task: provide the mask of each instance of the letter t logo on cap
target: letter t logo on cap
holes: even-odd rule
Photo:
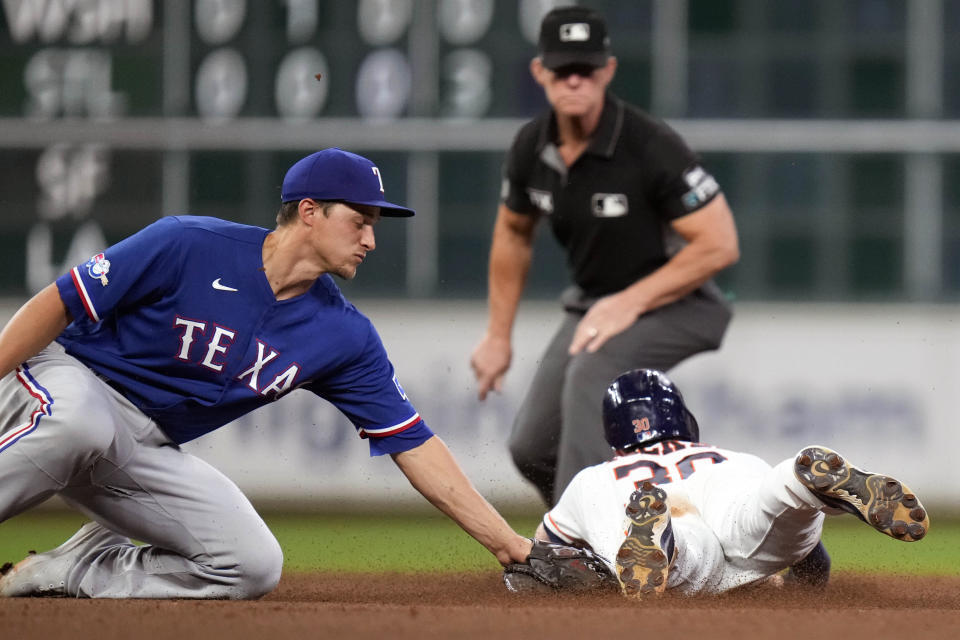
[[[384,194],[384,189],[381,175],[378,168],[375,166],[371,167],[372,171],[376,176],[378,180],[379,184],[380,192]]]

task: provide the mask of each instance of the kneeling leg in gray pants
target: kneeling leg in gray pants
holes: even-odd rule
[[[279,580],[283,557],[278,542],[235,483],[201,459],[182,451],[148,418],[55,343],[0,382],[0,522],[56,494],[95,521],[72,540],[72,551],[57,560],[55,569],[64,575],[50,577],[66,595],[85,597],[142,598],[257,598],[271,591]],[[146,544],[133,546],[131,538]]]

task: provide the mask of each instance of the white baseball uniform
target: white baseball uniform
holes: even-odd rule
[[[631,495],[643,481],[650,480],[667,491],[677,554],[668,574],[668,589],[689,595],[701,593],[719,593],[772,575],[803,559],[819,542],[825,513],[841,513],[826,506],[795,477],[792,457],[773,467],[754,455],[717,448],[709,445],[671,440],[584,469],[575,476],[555,507],[544,515],[543,524],[551,538],[567,544],[587,545],[612,563],[626,536],[625,508]]]

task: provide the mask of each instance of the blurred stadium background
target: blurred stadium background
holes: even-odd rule
[[[192,212],[272,227],[283,172],[294,160],[316,149],[336,145],[371,157],[382,169],[388,195],[417,209],[417,218],[380,224],[377,249],[343,290],[377,324],[409,395],[431,426],[445,438],[481,491],[501,506],[540,508],[507,459],[505,436],[541,348],[558,319],[555,299],[567,280],[563,261],[548,232],[542,232],[516,335],[517,351],[506,392],[482,404],[475,397],[467,357],[484,328],[486,263],[504,153],[520,123],[546,106],[528,71],[540,16],[559,2],[534,0],[1,0],[0,28],[0,322],[55,276],[161,216]],[[724,349],[687,362],[674,372],[703,426],[704,440],[780,460],[812,441],[834,446],[864,466],[895,472],[940,509],[956,509],[958,431],[953,425],[960,378],[960,39],[960,0],[599,0],[579,3],[605,12],[620,65],[613,91],[675,125],[718,178],[738,220],[743,260],[720,279],[738,310]],[[226,472],[261,505],[340,508],[386,501],[400,505],[421,503],[389,461],[373,459],[332,407],[297,394],[188,446]]]

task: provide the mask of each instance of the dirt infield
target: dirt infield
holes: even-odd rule
[[[662,597],[648,604],[631,603],[615,595],[580,597],[552,595],[519,598],[504,591],[496,573],[451,575],[315,574],[287,575],[273,594],[258,602],[200,601],[101,601],[67,599],[0,599],[0,638],[92,640],[135,639],[276,640],[313,638],[404,639],[455,638],[511,639],[622,638],[773,638],[780,640],[817,637],[862,638],[956,638],[960,632],[960,577],[925,578],[905,577],[897,579],[847,575],[836,576],[828,588],[814,592],[762,589],[698,598]]]

